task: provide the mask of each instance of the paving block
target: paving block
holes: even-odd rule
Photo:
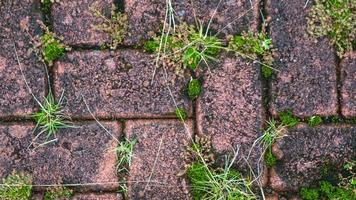
[[[301,124],[296,127],[289,130],[285,137],[275,143],[273,147],[273,152],[276,156],[278,160],[276,166],[271,170],[270,177],[270,183],[272,188],[277,191],[299,191],[300,187],[307,187],[314,182],[322,178],[322,169],[326,166],[342,167],[345,162],[355,158],[356,154],[356,149],[355,145],[356,141],[356,126],[341,125],[333,126],[329,125],[325,125],[312,128],[307,126],[306,124]]]
[[[20,28],[28,25],[29,31],[32,35],[37,35],[41,33],[41,30],[35,20],[41,20],[40,14],[38,11],[38,5],[37,1],[24,1],[16,0],[14,1],[5,1],[0,4],[0,74],[0,117],[4,118],[11,117],[25,117],[36,111],[38,107],[25,83],[26,79],[33,93],[37,98],[42,99],[46,88],[45,79],[44,67],[38,60],[34,53],[29,53],[28,50],[33,47],[29,42],[29,38],[27,33]],[[14,45],[16,46],[17,51],[24,75],[24,79],[21,73],[20,67],[17,62],[15,54]]]
[[[71,196],[70,200],[123,200],[122,195],[118,193],[87,193],[83,194],[75,194],[72,198]]]
[[[191,140],[192,132],[192,122],[188,120],[186,127],[179,120],[140,120],[136,121],[127,121],[125,130],[126,136],[130,139],[137,139],[138,143],[134,146],[134,152],[128,180],[128,193],[129,199],[189,199],[189,192],[186,181],[183,177],[178,177],[177,174],[184,169],[183,155]]]
[[[226,57],[223,55],[220,59],[221,62],[209,73],[205,73],[202,89],[202,93],[198,99],[197,104],[197,126],[199,134],[211,136],[214,148],[220,153],[232,152],[239,145],[241,146],[240,155],[247,157],[249,151],[252,147],[253,143],[262,133],[262,126],[264,122],[264,114],[262,106],[262,88],[260,78],[260,72],[259,65],[253,64],[249,61],[238,57]],[[257,158],[261,156],[261,150],[257,147],[252,149],[251,157],[254,165]],[[236,166],[244,166],[243,161]]]
[[[156,117],[175,117],[174,111],[175,106],[167,88],[167,84],[169,84],[175,99],[179,107],[184,107],[190,114],[192,109],[189,101],[185,92],[186,85],[190,79],[176,76],[173,72],[168,71],[169,77],[169,83],[165,81],[163,69],[158,69],[154,80],[152,83],[152,76],[154,68],[153,59],[150,55],[134,50],[124,50],[115,52],[103,51],[95,51],[73,52],[68,54],[56,63],[55,77],[54,77],[56,96],[58,99],[61,94],[61,90],[65,90],[64,94],[67,99],[67,104],[66,111],[73,117],[88,118],[92,118],[83,100],[82,96],[84,96],[89,108],[96,116],[101,117],[135,118]]]
[[[342,60],[340,64],[341,72],[341,88],[342,106],[341,104],[342,115],[346,117],[356,117],[356,53],[350,53]]]
[[[106,0],[102,1],[96,0],[62,0],[58,3],[54,3],[52,6],[52,11],[51,11],[53,22],[53,26],[54,32],[60,36],[64,36],[64,43],[71,46],[77,46],[81,47],[86,46],[98,46],[102,44],[106,43],[110,40],[109,35],[105,32],[96,29],[92,26],[101,24],[105,21],[101,18],[95,17],[89,7],[94,7],[103,14],[105,17],[110,18],[110,10],[113,0]]]
[[[234,34],[239,33],[243,30],[257,30],[259,12],[258,1],[252,0],[221,1],[220,6],[218,1],[209,1],[197,0],[193,1],[187,0],[180,0],[178,1],[172,1],[172,5],[175,12],[176,17],[183,21],[196,25],[196,20],[207,26],[216,9],[216,13],[211,23],[210,28],[215,34],[218,30],[220,34]],[[164,1],[136,0],[125,0],[125,11],[128,15],[129,26],[128,29],[128,35],[125,40],[125,45],[134,45],[141,44],[146,40],[152,37],[152,34],[159,32],[162,27],[166,11],[166,5]],[[178,23],[179,20],[175,22]]]
[[[306,32],[307,24],[307,15],[313,3],[309,3],[305,9],[305,0],[288,0],[284,1],[274,0],[269,0],[267,3],[267,13],[271,16],[270,29],[270,35],[275,49],[274,60],[274,67],[279,70],[272,82],[271,87],[271,96],[270,109],[273,115],[277,115],[279,111],[292,110],[294,115],[301,117],[306,117],[314,115],[328,116],[337,114],[337,95],[336,72],[337,61],[335,52],[332,48],[327,38],[315,38]]]

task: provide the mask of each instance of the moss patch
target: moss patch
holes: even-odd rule
[[[299,123],[299,119],[294,116],[293,115],[292,111],[288,110],[281,112],[278,114],[281,122],[282,124],[289,127],[293,127],[297,125]]]
[[[200,95],[201,91],[201,84],[198,79],[191,79],[188,85],[188,89],[187,91],[188,95],[191,100],[194,100]]]
[[[44,195],[44,200],[51,200],[64,199],[69,198],[73,195],[73,191],[71,189],[64,187],[55,187],[46,191]]]
[[[331,39],[331,41],[335,48],[339,57],[343,57],[346,52],[350,52],[354,50],[356,45],[355,39],[356,37],[356,4],[355,0],[316,0],[315,3],[311,9],[308,18],[308,32],[316,37],[327,36]]]
[[[27,200],[30,198],[32,189],[32,184],[31,177],[21,174],[17,174],[13,173],[5,178],[2,182],[3,185],[0,186],[0,199],[7,200]]]

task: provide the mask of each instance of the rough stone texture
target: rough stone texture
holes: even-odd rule
[[[165,1],[157,0],[125,0],[125,11],[128,15],[129,21],[128,35],[124,43],[128,45],[142,44],[143,41],[149,39],[153,32],[159,32],[164,20],[166,6]],[[221,34],[234,34],[239,33],[243,30],[255,30],[257,27],[259,13],[258,8],[258,1],[254,0],[235,0],[233,1],[221,1],[210,27],[214,32],[221,30]],[[196,24],[194,14],[201,23],[207,26],[210,19],[219,3],[219,0],[208,1],[198,0],[193,1],[187,0],[177,0],[172,2],[176,17],[191,24]],[[226,26],[223,30],[220,29]]]
[[[197,121],[198,133],[202,135],[208,135],[212,137],[213,147],[220,153],[236,149],[237,145],[241,145],[240,154],[246,156],[256,138],[262,133],[262,126],[264,121],[262,103],[262,95],[259,68],[259,66],[240,58],[230,57],[221,56],[221,63],[209,73],[205,74],[202,92],[197,102]],[[260,156],[260,149],[254,148],[251,155],[254,160]]]
[[[101,185],[87,186],[79,187],[74,189],[83,191],[91,189],[91,191],[112,190],[116,190],[118,187],[116,172],[116,154],[113,150],[119,143],[96,123],[89,123],[87,124],[79,124],[74,128],[61,129],[57,134],[58,142],[54,143],[48,144],[42,148],[38,148],[30,153],[33,181],[34,184],[48,184],[101,183]],[[119,138],[121,129],[118,123],[110,122],[102,123],[111,133],[114,137]]]
[[[186,130],[182,122],[175,120],[167,120],[163,121],[155,120],[141,120],[137,121],[127,121],[125,132],[128,138],[132,139],[136,138],[139,142],[135,145],[132,163],[130,169],[130,173],[128,187],[128,191],[129,199],[189,199],[186,180],[182,177],[178,177],[177,174],[184,168],[183,155],[186,148],[190,143],[192,131],[192,123],[187,121],[187,128],[189,131]],[[151,173],[152,173],[151,182],[147,186],[147,182]]]
[[[40,34],[40,29],[36,21],[41,19],[40,14],[38,11],[38,1],[6,0],[1,2],[0,7],[0,81],[0,117],[24,117],[36,111],[38,107],[25,84],[20,68],[17,63],[13,45],[15,44],[25,77],[32,91],[36,97],[41,99],[44,95],[45,87],[45,80],[44,76],[43,65],[39,62],[34,53],[28,53],[29,48],[33,47],[29,42],[29,38],[25,32],[19,27],[26,25],[29,27],[29,32],[33,35]]]
[[[122,195],[118,193],[99,194],[95,193],[89,193],[85,194],[76,194],[69,200],[123,200]]]
[[[43,193],[35,193],[31,195],[30,200],[43,200],[43,195],[44,197]]]
[[[277,115],[277,113],[288,109],[292,110],[294,115],[301,117],[316,115],[324,116],[337,114],[336,70],[337,61],[336,60],[336,55],[326,38],[315,39],[306,32],[307,24],[307,15],[312,3],[308,4],[307,8],[303,8],[305,4],[305,0],[288,0],[284,1],[276,0],[269,0],[267,4],[267,13],[271,16],[270,29],[270,34],[276,51],[274,57],[275,60],[274,65],[279,71],[272,82],[271,93],[271,111],[273,115]]]
[[[342,113],[345,117],[355,117],[356,115],[356,53],[354,52],[346,56],[342,61],[340,65],[341,69],[341,84],[342,86],[341,91],[342,103],[341,107]]]
[[[158,69],[152,85],[151,83],[154,66],[152,57],[147,54],[132,50],[125,50],[116,52],[100,51],[94,51],[76,52],[70,53],[62,59],[56,63],[55,85],[56,96],[59,97],[63,88],[68,101],[66,112],[67,110],[73,117],[82,117],[91,118],[91,117],[82,99],[81,93],[84,96],[89,107],[96,116],[103,117],[139,118],[146,117],[170,117],[174,116],[175,107],[166,86],[162,69]],[[179,106],[191,111],[191,106],[185,94],[186,85],[189,79],[176,77],[172,72],[168,72],[170,81],[175,79],[175,84],[171,85],[173,95]]]
[[[14,171],[21,173],[26,173],[30,171],[30,168],[27,156],[29,152],[28,147],[31,142],[31,134],[34,127],[32,124],[26,124],[0,124],[0,180],[1,180],[10,174]]]
[[[349,161],[355,158],[356,154],[356,127],[343,125],[335,126],[327,126],[327,125],[311,128],[304,124],[301,124],[294,128],[289,130],[285,137],[276,143],[273,148],[273,152],[278,159],[277,165],[271,170],[270,178],[271,186],[275,191],[297,191],[302,185],[307,187],[311,184],[321,178],[321,170],[323,166],[328,165],[339,167],[343,165],[345,161]]]
[[[101,44],[109,41],[109,35],[103,31],[97,30],[92,25],[98,25],[102,24],[104,20],[101,18],[95,17],[90,9],[91,6],[93,6],[107,17],[110,18],[110,10],[113,0],[106,0],[102,1],[96,0],[62,0],[58,3],[53,4],[52,9],[52,15],[54,32],[59,35],[64,37],[64,43],[68,45],[75,46],[98,46]]]

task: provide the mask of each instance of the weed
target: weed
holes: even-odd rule
[[[356,45],[355,41],[356,35],[356,4],[354,0],[316,0],[314,5],[311,9],[307,19],[308,21],[308,27],[307,29],[309,33],[317,37],[328,36],[336,49],[338,55],[341,59],[345,53],[353,51]]]
[[[182,108],[176,108],[175,112],[176,116],[179,120],[184,121],[187,119],[187,115],[186,111]]]
[[[127,15],[120,12],[118,12],[117,7],[113,4],[112,3],[111,10],[111,15],[110,19],[108,18],[96,8],[93,6],[89,7],[94,16],[103,19],[104,23],[97,25],[93,25],[93,28],[100,31],[103,31],[109,34],[111,39],[109,46],[110,46],[110,49],[117,49],[118,45],[122,43],[124,39],[126,33],[128,22]]]
[[[4,179],[3,178],[3,182],[0,186],[0,199],[5,200],[27,200],[30,198],[32,189],[31,183],[32,183],[31,177],[21,174],[17,174],[13,173]]]
[[[192,100],[196,99],[199,95],[201,92],[201,84],[198,79],[194,79],[192,78],[189,83],[188,86],[188,90],[187,90],[189,98]]]
[[[319,116],[313,116],[309,118],[308,121],[309,126],[313,127],[316,126],[317,126],[323,122],[322,118]]]
[[[41,9],[44,13],[50,13],[51,9],[52,3],[58,3],[61,1],[59,0],[41,0],[41,6],[42,4]]]
[[[69,198],[73,195],[73,191],[72,190],[65,187],[52,187],[52,188],[46,191],[44,195],[44,200],[53,200]]]
[[[66,123],[67,116],[66,118],[62,111],[63,105],[63,92],[58,102],[55,102],[54,98],[51,91],[45,99],[44,103],[40,105],[41,107],[40,111],[34,114],[33,117],[37,123],[35,128],[39,128],[41,130],[39,134],[37,135],[35,139],[37,139],[41,134],[45,132],[47,134],[47,138],[48,140],[51,136],[55,136],[55,135],[58,129],[63,128],[72,127]]]
[[[207,136],[201,136],[195,135],[195,140],[192,144],[187,150],[186,154],[184,156],[186,164],[190,163],[199,162],[204,159],[204,163],[208,166],[212,166],[213,165],[215,161],[215,157],[213,153],[213,149],[211,141],[211,138]]]
[[[138,140],[131,140],[125,139],[125,141],[120,142],[118,146],[118,147],[115,148],[118,158],[117,166],[117,170],[119,173],[122,172],[128,172],[128,168],[126,168],[131,166],[131,161],[132,159],[134,146],[136,145],[137,141]]]
[[[299,119],[293,116],[293,115],[292,111],[288,110],[284,111],[279,113],[279,117],[281,121],[282,124],[289,127],[293,127],[297,125],[299,123]]]
[[[264,77],[268,78],[274,73],[271,67],[273,63],[272,51],[271,50],[272,45],[272,41],[266,34],[262,32],[257,34],[252,32],[244,32],[240,35],[236,35],[230,39],[228,48],[229,50],[237,53],[238,55],[254,60],[258,59],[258,56],[262,56],[263,61],[262,66],[262,72]]]

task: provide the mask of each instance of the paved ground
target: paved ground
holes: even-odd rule
[[[260,4],[254,0],[252,10],[249,0],[222,1],[211,28],[217,30],[234,20],[221,34],[234,34],[244,30],[257,31],[261,24],[261,10],[272,19],[267,30],[274,43],[275,67],[280,71],[269,80],[262,78],[260,66],[242,58],[223,54],[210,73],[203,73],[203,92],[197,101],[190,102],[185,92],[186,84],[189,79],[170,74],[169,80],[174,80],[172,93],[178,105],[188,111],[189,119],[186,127],[174,116],[174,104],[165,85],[162,70],[158,70],[155,80],[151,85],[151,79],[154,68],[152,57],[143,51],[142,43],[153,32],[158,31],[164,16],[165,5],[161,1],[136,0],[116,1],[128,15],[128,34],[120,48],[114,51],[100,50],[100,45],[109,41],[109,34],[92,29],[91,24],[103,22],[90,13],[89,6],[95,5],[104,12],[108,12],[112,0],[62,0],[52,6],[50,23],[57,34],[64,37],[64,42],[74,49],[60,58],[50,70],[49,81],[42,65],[30,50],[29,36],[19,27],[27,23],[31,35],[43,34],[36,21],[44,18],[40,8],[39,0],[5,0],[0,3],[0,179],[15,171],[23,171],[32,175],[36,184],[103,183],[99,185],[74,187],[75,193],[73,200],[120,199],[189,199],[189,187],[185,178],[176,176],[184,167],[182,156],[193,135],[210,135],[216,153],[223,154],[239,144],[244,155],[255,139],[262,134],[265,121],[286,109],[291,109],[295,115],[303,119],[315,115],[326,117],[356,118],[356,53],[350,53],[340,61],[326,38],[314,39],[306,33],[306,17],[312,1],[304,8],[305,0],[267,0]],[[266,173],[266,188],[271,195],[292,198],[301,186],[307,186],[321,176],[319,172],[327,159],[329,164],[340,166],[344,160],[355,159],[356,125],[352,124],[326,122],[320,126],[313,128],[303,124],[287,131],[288,136],[277,142],[272,150],[278,159],[277,165]],[[53,88],[57,101],[63,91],[68,103],[64,112],[73,118],[75,128],[63,129],[57,133],[58,142],[33,151],[28,148],[33,137],[34,122],[29,117],[39,109],[26,86],[13,51],[13,43],[17,46],[24,74],[33,93],[41,100],[48,92],[48,87]],[[119,187],[117,181],[123,177],[116,173],[115,164],[117,160],[114,150],[118,142],[93,120],[82,99],[86,98],[87,105],[116,139],[137,138],[139,142],[134,150],[133,162],[128,177],[128,193],[126,197],[116,193]],[[194,6],[188,6],[189,0],[176,0],[174,5],[177,15],[189,22],[195,22],[191,13],[195,10],[198,18],[207,22],[219,1],[194,1]],[[42,199],[44,188],[38,187],[32,199]],[[256,158],[261,154],[257,149],[251,157]],[[150,176],[153,183],[147,185],[146,181]],[[243,171],[245,166],[236,166]]]

